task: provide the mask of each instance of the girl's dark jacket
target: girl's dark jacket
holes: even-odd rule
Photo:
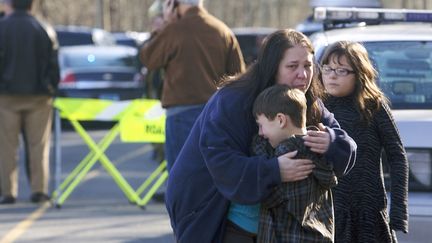
[[[268,196],[273,187],[281,183],[280,173],[277,158],[268,159],[264,156],[250,156],[250,146],[253,136],[257,131],[255,120],[250,109],[244,107],[252,107],[244,102],[247,93],[241,89],[226,87],[217,91],[208,102],[195,123],[185,144],[170,172],[166,196],[166,203],[177,242],[194,243],[221,242],[224,234],[227,211],[230,201],[243,204],[254,204],[258,203]],[[337,176],[342,176],[354,166],[356,150],[356,144],[339,126],[333,115],[322,106],[322,122],[327,128],[331,137],[331,144],[325,156],[327,160],[332,162]]]
[[[326,105],[335,115],[339,120],[341,125],[358,144],[356,167],[345,177],[340,179],[338,185],[333,189],[335,216],[335,242],[396,242],[394,231],[408,232],[408,163],[405,150],[388,104],[383,104],[368,124],[361,122],[360,115],[357,111],[352,96],[339,98],[331,97],[326,100]],[[382,157],[384,151],[390,169],[391,195],[389,215],[387,208],[387,196],[384,181]]]

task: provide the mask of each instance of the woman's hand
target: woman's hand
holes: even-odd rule
[[[307,135],[303,138],[305,141],[305,145],[309,147],[311,151],[318,153],[323,154],[328,150],[330,143],[330,135],[327,131],[325,127],[322,123],[319,123],[318,126],[320,130],[321,131],[315,131],[311,130],[307,131]]]
[[[312,170],[315,166],[311,160],[305,159],[292,159],[297,153],[297,151],[293,151],[285,154],[278,157],[278,161],[279,165],[281,178],[282,182],[290,182],[302,180],[308,177]]]

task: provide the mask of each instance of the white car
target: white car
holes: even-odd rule
[[[406,150],[409,163],[409,195],[410,235],[399,235],[400,242],[427,242],[432,236],[430,229],[432,223],[430,219],[432,215],[432,78],[432,11],[412,10],[341,8],[316,8],[314,13],[317,20],[325,23],[324,30],[310,36],[316,51],[317,62],[327,46],[339,40],[346,40],[360,42],[365,46],[379,74],[378,81],[380,87],[391,102],[392,112]]]

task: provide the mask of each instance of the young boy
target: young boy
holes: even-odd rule
[[[278,156],[293,151],[298,151],[295,158],[304,158],[312,160],[315,165],[313,172],[308,178],[300,181],[285,183],[275,187],[271,195],[261,203],[260,220],[258,229],[257,242],[333,242],[334,236],[333,203],[330,188],[337,184],[337,180],[330,164],[320,155],[311,151],[305,146],[302,138],[306,133],[306,99],[304,93],[296,89],[291,89],[287,86],[275,85],[264,90],[255,100],[253,111],[259,126],[259,136],[255,137],[252,143],[252,153],[259,155],[266,155],[270,157]]]

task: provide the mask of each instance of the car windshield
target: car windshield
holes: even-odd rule
[[[428,109],[432,108],[432,41],[397,41],[395,42],[368,42],[363,44],[368,50],[370,57],[374,63],[379,75],[379,84],[382,90],[390,100],[394,109]]]
[[[64,66],[71,68],[83,68],[106,67],[123,67],[138,68],[138,61],[136,56],[123,53],[76,53],[70,52],[64,59]]]
[[[83,45],[94,44],[91,33],[81,33],[62,31],[57,31],[57,35],[58,41],[60,46],[66,46]]]

